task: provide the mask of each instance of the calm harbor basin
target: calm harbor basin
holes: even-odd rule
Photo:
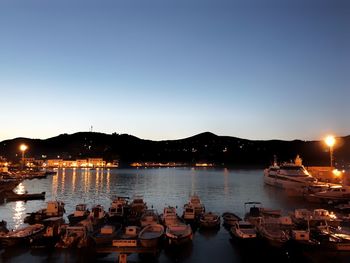
[[[243,217],[245,212],[244,202],[259,201],[266,208],[281,209],[285,214],[297,208],[319,208],[321,204],[308,203],[301,197],[289,196],[282,190],[264,185],[262,169],[226,169],[204,168],[183,168],[115,169],[58,169],[56,174],[51,175],[44,179],[25,180],[14,190],[19,193],[27,192],[32,193],[46,192],[46,199],[42,200],[25,202],[19,201],[0,204],[0,220],[8,221],[8,229],[15,229],[23,226],[23,220],[26,215],[46,206],[46,201],[53,200],[60,200],[64,202],[66,212],[65,217],[74,211],[75,205],[82,202],[88,204],[89,209],[96,204],[102,204],[107,211],[114,196],[127,196],[131,198],[135,195],[142,195],[148,206],[156,209],[160,214],[166,205],[177,206],[178,214],[182,214],[183,205],[188,202],[190,194],[198,194],[205,206],[207,211],[212,211],[221,214],[227,211],[231,211]],[[133,254],[128,257],[128,262],[147,262],[151,260],[155,262],[218,262],[250,262],[254,260],[293,262],[329,262],[335,255],[338,262],[347,262],[349,254],[306,254],[301,257],[295,257],[282,250],[272,250],[268,248],[248,248],[234,242],[226,229],[222,227],[217,231],[195,231],[194,238],[191,245],[175,250],[162,250],[158,258],[154,259],[146,258]],[[12,248],[0,250],[0,262],[116,262],[117,254],[113,253],[103,257],[77,250]]]

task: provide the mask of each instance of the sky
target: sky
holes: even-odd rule
[[[350,1],[338,0],[142,0],[25,0],[0,0],[0,141],[20,137],[39,138],[43,139],[63,134],[90,130],[107,133],[128,133],[144,139],[160,140],[185,138],[206,131],[221,135],[257,140],[282,139],[318,140],[330,133],[339,136],[350,135]]]

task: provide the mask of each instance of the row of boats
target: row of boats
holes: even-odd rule
[[[211,212],[206,212],[198,196],[192,195],[188,203],[184,204],[184,210],[182,216],[177,215],[176,207],[170,206],[165,207],[162,214],[160,216],[155,209],[148,209],[147,205],[140,196],[136,197],[129,203],[128,197],[118,197],[114,198],[108,211],[105,211],[102,205],[95,205],[90,212],[85,204],[78,204],[75,211],[68,215],[69,224],[66,224],[63,218],[65,211],[63,202],[59,201],[51,201],[47,202],[47,207],[29,214],[23,221],[30,225],[16,231],[0,230],[0,241],[3,246],[9,246],[21,243],[29,243],[33,246],[40,246],[50,244],[61,248],[99,246],[115,246],[119,247],[128,246],[141,246],[147,248],[156,248],[164,238],[168,244],[175,245],[186,243],[191,241],[193,237],[193,225],[198,223],[201,228],[213,228],[220,227],[220,216]]]
[[[244,204],[251,207],[243,219],[233,213],[228,212],[223,214],[224,224],[234,238],[243,242],[249,242],[264,241],[273,247],[287,247],[292,246],[301,250],[310,249],[323,249],[335,251],[350,251],[350,233],[342,229],[343,224],[349,226],[349,221],[340,220],[332,213],[325,209],[316,209],[312,210],[302,209],[296,209],[287,215],[282,215],[280,210],[274,210],[265,208],[258,202],[249,202]]]
[[[193,195],[185,205],[181,217],[177,213],[177,208],[172,206],[164,206],[163,213],[159,215],[155,209],[149,209],[141,197],[137,197],[130,203],[128,197],[118,197],[114,198],[107,213],[101,205],[95,205],[90,212],[85,204],[78,204],[75,211],[68,215],[69,223],[65,223],[63,216],[65,212],[64,203],[59,201],[49,201],[45,209],[29,214],[25,221],[29,226],[9,232],[4,221],[0,222],[0,242],[3,247],[21,244],[29,244],[33,246],[54,246],[58,248],[107,247],[123,248],[128,247],[141,247],[147,249],[159,249],[164,243],[173,246],[191,242],[193,238],[193,233],[197,227],[205,229],[216,229],[220,228],[222,218],[223,224],[235,240],[250,245],[254,242],[266,242],[273,247],[282,247],[291,245],[303,249],[324,249],[340,251],[350,251],[350,234],[341,227],[350,225],[350,218],[341,220],[332,213],[325,209],[296,209],[286,215],[282,215],[281,211],[265,208],[258,202],[246,202],[244,219],[232,212],[226,212],[221,215],[211,212],[207,212],[198,195]]]

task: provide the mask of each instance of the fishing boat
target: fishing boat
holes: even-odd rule
[[[101,205],[96,205],[94,206],[93,206],[91,211],[88,217],[91,221],[95,229],[99,227],[104,223],[105,223],[106,217],[106,213],[103,206]]]
[[[219,228],[221,220],[220,221],[220,216],[212,212],[206,212],[201,215],[199,219],[199,223],[201,228]]]
[[[158,224],[151,224],[146,226],[145,226],[138,235],[138,237],[142,246],[145,247],[152,247],[154,248],[158,246],[160,240],[163,236],[164,232],[164,228],[162,225]]]
[[[139,215],[140,215],[147,209],[147,205],[144,201],[142,196],[138,195],[135,195],[133,198],[133,200],[130,205],[132,211]]]
[[[198,195],[194,194],[192,196],[191,194],[188,204],[191,205],[195,210],[195,214],[198,216],[205,212],[205,207],[201,201],[201,200]]]
[[[87,205],[85,204],[80,204],[76,205],[74,213],[68,215],[68,219],[71,226],[72,224],[72,226],[85,219],[89,216],[90,212],[87,208]]]
[[[124,222],[124,221],[128,214],[130,208],[128,202],[129,197],[126,197],[118,196],[114,198],[109,209],[108,210],[108,221],[111,222]]]
[[[179,218],[176,212],[176,208],[171,206],[168,206],[163,209],[163,214],[160,216],[162,224],[166,226],[175,224],[179,222]]]
[[[144,227],[148,225],[157,224],[159,223],[159,217],[157,211],[154,209],[148,209],[144,211],[145,212],[141,215],[140,224],[141,222],[141,227]]]
[[[238,221],[242,221],[242,220],[239,216],[234,213],[230,212],[225,212],[222,214],[223,222],[224,220],[223,224],[226,226],[231,227],[235,225]]]
[[[55,247],[60,248],[82,248],[87,247],[91,244],[91,240],[89,237],[89,233],[93,232],[92,222],[88,219],[86,219],[81,221],[76,225],[74,226],[70,226],[66,227],[65,233],[61,239],[56,243]]]
[[[305,226],[309,225],[310,227],[314,227],[325,222],[329,225],[333,227],[337,227],[341,224],[342,220],[337,218],[337,216],[332,212],[327,211],[329,210],[323,209],[316,209],[312,210],[304,209],[296,209],[295,208],[294,213],[291,213],[291,217],[293,221],[296,225],[302,226],[306,227]]]
[[[35,240],[31,240],[31,247],[37,248],[48,247],[52,247],[59,241],[63,234],[64,234],[66,225],[64,219],[61,217],[52,217],[45,219],[41,222],[45,225],[45,229],[41,237]]]
[[[247,240],[254,239],[257,237],[257,233],[255,227],[250,222],[242,220],[237,220],[239,221],[235,221],[233,225],[230,229],[230,233],[235,237],[240,240]]]
[[[262,218],[262,221],[257,225],[256,226],[257,231],[260,237],[261,237],[268,242],[268,244],[274,247],[282,247],[288,241],[290,237],[288,233],[288,231],[284,230],[281,226],[281,221],[277,218]]]
[[[36,212],[30,213],[29,214],[29,215],[24,218],[24,223],[33,224],[42,222],[44,219],[52,217],[61,217],[65,213],[65,209],[64,208],[65,204],[61,201],[49,201],[48,203],[47,201],[47,206],[45,209],[41,209]]]
[[[307,200],[311,201],[327,203],[343,203],[349,201],[350,201],[350,186],[334,185],[330,186],[322,191],[319,191],[305,196]]]
[[[196,216],[194,207],[190,204],[185,204],[183,209],[183,213],[182,218],[187,222],[193,222],[195,221],[197,217]]]
[[[170,245],[178,245],[192,241],[192,237],[193,235],[191,226],[181,222],[177,222],[177,223],[171,225],[167,225],[165,234],[167,238]]]
[[[11,191],[23,180],[19,178],[14,176],[8,172],[4,173],[1,173],[0,176],[0,194],[3,195],[5,191]]]
[[[0,235],[0,243],[5,247],[19,245],[29,245],[30,242],[42,236],[45,226],[42,224],[35,224],[33,225],[28,226],[18,229],[19,230],[10,231],[6,234]]]
[[[327,250],[336,251],[350,251],[350,233],[327,225],[318,228],[318,231],[314,232],[314,234],[315,238],[319,241],[322,248]]]
[[[18,194],[12,191],[5,191],[4,194],[6,201],[21,201],[36,200],[45,199],[45,192],[37,193],[30,194],[26,192],[22,194]]]
[[[303,229],[294,229],[291,231],[291,235],[287,245],[289,245],[290,248],[295,249],[299,249],[303,250],[308,249],[306,250],[318,248],[320,244],[320,242],[313,238],[312,238],[310,229],[305,230]]]

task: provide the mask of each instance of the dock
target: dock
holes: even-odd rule
[[[123,247],[109,246],[107,247],[97,247],[96,249],[96,253],[100,254],[111,253],[118,253],[118,262],[121,263],[127,263],[127,256],[131,254],[151,254],[155,256],[158,256],[160,251],[159,248],[149,248],[140,246],[130,247]]]

